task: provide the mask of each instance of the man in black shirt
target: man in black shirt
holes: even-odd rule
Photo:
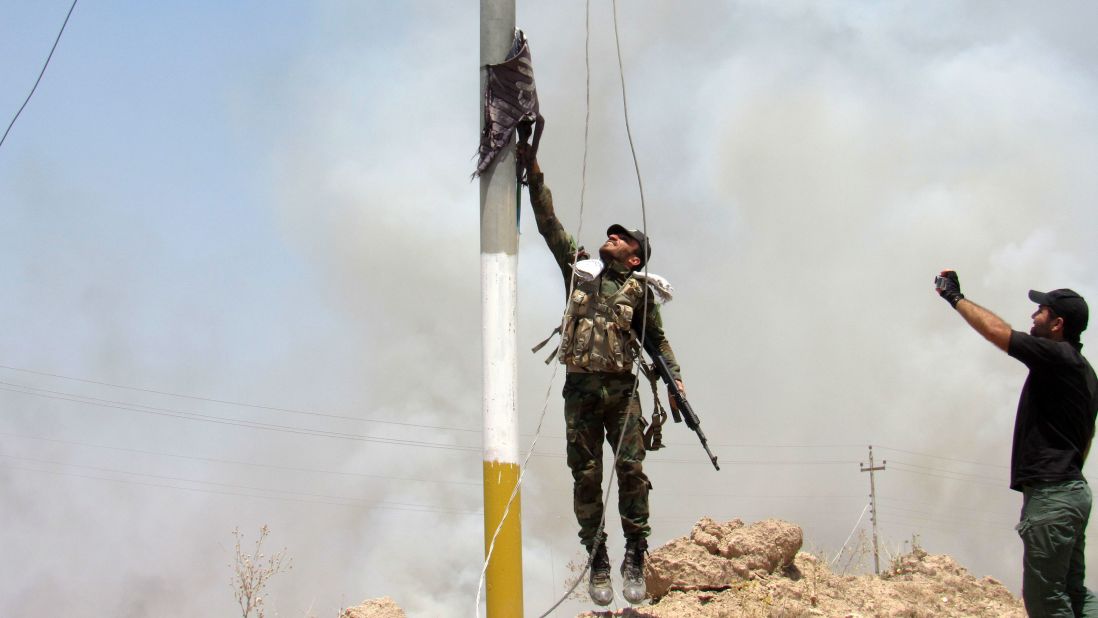
[[[1029,334],[1014,330],[997,315],[963,297],[956,272],[946,270],[935,279],[936,289],[980,335],[1030,368],[1018,405],[1013,440],[1010,488],[1023,493],[1022,517],[1016,528],[1023,541],[1023,599],[1030,617],[1098,616],[1098,600],[1084,585],[1084,556],[1085,534],[1093,497],[1081,471],[1095,431],[1095,417],[1098,410],[1098,377],[1081,351],[1080,335],[1087,327],[1089,309],[1084,299],[1072,290],[1060,289],[1045,293],[1030,290],[1029,298],[1038,305]]]

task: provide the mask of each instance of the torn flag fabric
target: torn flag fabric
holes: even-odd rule
[[[506,60],[499,64],[484,66],[487,73],[485,92],[483,126],[477,166],[474,177],[484,173],[501,150],[509,144],[516,129],[521,122],[534,122],[540,119],[539,106],[534,79],[531,57],[527,40],[522,30],[516,30],[513,44]],[[539,130],[535,135],[534,151],[540,134]]]

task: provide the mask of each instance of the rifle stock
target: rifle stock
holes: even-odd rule
[[[676,423],[685,421],[686,425],[697,434],[702,446],[715,469],[720,470],[717,459],[709,449],[706,437],[700,426],[700,421],[689,402],[675,380],[666,359],[656,344],[653,339],[645,338],[642,345],[651,359],[656,372],[668,387],[669,394],[675,405],[670,406],[673,418]]]

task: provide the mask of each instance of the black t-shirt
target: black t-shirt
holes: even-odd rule
[[[1011,488],[1020,491],[1025,483],[1040,481],[1082,480],[1083,457],[1094,434],[1096,413],[1098,409],[1098,380],[1093,369],[1075,345],[1013,331],[1009,340],[1008,354],[1024,363],[1031,370],[1021,392],[1014,431],[1011,472]]]

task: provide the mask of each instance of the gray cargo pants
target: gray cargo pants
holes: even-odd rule
[[[1031,618],[1072,618],[1082,616],[1098,616],[1098,598],[1084,587],[1085,564],[1084,559],[1085,531],[1092,505],[1092,493],[1084,480],[1030,483],[1023,487],[1023,505],[1020,521],[1016,528],[1024,544],[1023,571],[1023,598],[1027,612]]]

